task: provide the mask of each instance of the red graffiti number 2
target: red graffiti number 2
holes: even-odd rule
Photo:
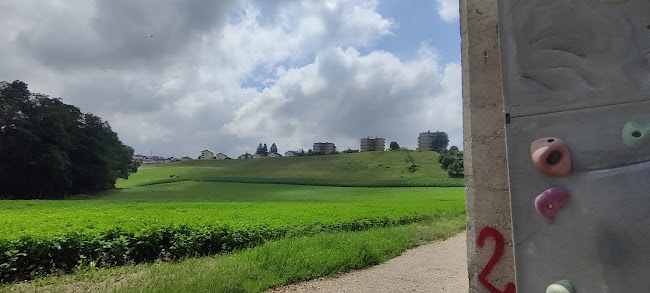
[[[492,293],[516,293],[516,286],[512,283],[508,283],[504,291],[500,290],[490,283],[487,279],[488,276],[502,257],[504,252],[504,237],[500,232],[493,228],[488,227],[484,227],[481,231],[478,238],[477,243],[479,247],[483,247],[487,238],[492,238],[495,243],[494,253],[493,255],[485,267],[481,272],[478,277],[479,281],[483,285]]]

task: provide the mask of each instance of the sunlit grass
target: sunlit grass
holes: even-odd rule
[[[261,292],[270,288],[320,277],[333,275],[378,264],[397,255],[406,250],[427,241],[448,238],[465,228],[465,216],[455,216],[403,226],[372,229],[360,232],[349,232],[327,233],[306,237],[291,237],[267,243],[255,248],[224,255],[187,260],[177,263],[158,263],[107,269],[86,268],[75,274],[61,277],[51,277],[28,283],[0,287],[1,292],[255,292]]]

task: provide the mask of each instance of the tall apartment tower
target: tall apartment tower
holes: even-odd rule
[[[336,147],[335,147],[334,143],[324,142],[326,143],[318,142],[313,144],[313,148],[312,149],[314,153],[327,155],[332,153],[336,151]]]
[[[427,131],[428,132],[423,132],[419,134],[418,141],[418,145],[417,150],[423,151],[427,151],[432,149],[432,140],[436,137],[438,133],[437,132],[433,132]]]
[[[361,152],[370,151],[384,151],[385,147],[385,142],[384,138],[371,138],[367,137],[369,138],[362,138],[360,141],[360,150]]]

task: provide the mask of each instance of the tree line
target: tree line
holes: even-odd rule
[[[0,197],[20,199],[60,199],[68,195],[101,191],[113,188],[117,178],[126,178],[137,170],[139,163],[132,159],[134,149],[123,144],[107,122],[90,113],[82,113],[79,108],[64,103],[58,98],[51,98],[46,95],[30,92],[27,84],[21,81],[0,82]]]

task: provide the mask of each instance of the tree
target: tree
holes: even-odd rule
[[[464,175],[464,167],[463,160],[456,160],[449,166],[447,170],[450,177],[463,177]]]
[[[133,149],[123,144],[107,123],[97,116],[82,113],[77,107],[63,103],[60,99],[49,98],[48,96],[29,92],[26,84],[19,80],[12,83],[0,82],[0,187],[0,196],[25,199],[34,198],[61,198],[68,194],[102,191],[113,187],[117,178],[127,178],[132,173],[136,172],[139,164],[132,159]]]
[[[263,146],[262,150],[262,154],[265,156],[267,156],[269,152],[268,153],[268,149],[266,143]]]
[[[447,148],[449,141],[449,140],[448,136],[446,132],[442,132],[438,131],[434,133],[434,136],[432,140],[432,150],[438,152],[439,152]]]
[[[445,150],[443,154],[442,152],[439,157],[439,161],[443,169],[447,170],[447,168],[457,160],[456,156]]]
[[[456,146],[452,146],[449,148],[449,152],[452,154],[457,154],[459,152],[459,148]]]
[[[309,156],[314,156],[315,154],[312,149],[310,149],[308,150],[306,155]]]
[[[264,149],[262,143],[260,143],[257,148],[256,153],[257,154],[262,154],[264,153]]]
[[[277,153],[277,147],[275,143],[274,142],[271,146],[270,151],[272,153]]]
[[[389,150],[399,150],[400,147],[398,143],[394,141],[393,140],[390,144],[389,148],[391,149]]]

